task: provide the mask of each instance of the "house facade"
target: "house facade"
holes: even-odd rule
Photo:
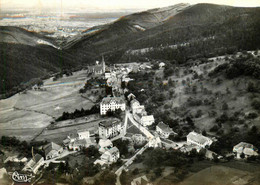
[[[121,126],[121,125],[120,121],[116,120],[112,121],[103,121],[99,123],[99,137],[105,139],[112,138],[120,134],[122,129]]]
[[[160,136],[160,137],[164,138],[168,138],[170,134],[175,134],[177,133],[173,132],[171,128],[167,125],[162,122],[161,122],[156,126],[156,130],[157,132]]]
[[[189,145],[193,144],[198,146],[204,148],[207,146],[209,146],[213,143],[212,139],[209,138],[193,131],[191,132],[187,135],[187,144]]]
[[[83,149],[83,148],[87,148],[91,146],[95,146],[96,144],[95,138],[93,137],[91,137],[87,139],[80,139],[73,142],[70,142],[68,145],[68,149],[75,151],[79,151]]]
[[[31,159],[31,160],[27,162],[25,166],[22,170],[22,171],[31,172],[35,174],[37,173],[39,168],[43,165],[44,161],[44,159],[41,155],[37,154]]]
[[[83,139],[87,139],[90,138],[90,132],[88,130],[84,129],[85,130],[79,130],[77,131],[77,135],[79,140]]]
[[[233,149],[233,151],[236,155],[237,153],[237,158],[241,158],[241,155],[244,154],[246,158],[247,157],[254,156],[258,156],[258,152],[257,148],[252,145],[252,144],[244,142],[240,142],[240,143],[234,146]]]
[[[120,110],[125,111],[126,105],[126,104],[123,98],[121,97],[104,97],[100,105],[100,113],[101,115],[105,115],[106,114],[108,110],[115,111],[117,109],[122,109]]]
[[[107,162],[105,163],[109,164],[116,162],[120,157],[120,154],[118,148],[116,147],[114,147],[108,150],[103,154],[102,154],[100,158],[101,160]]]
[[[155,120],[154,121],[154,116],[152,115],[148,115],[146,116],[142,116],[141,120],[141,124],[144,126],[149,126],[153,124]]]
[[[63,151],[63,147],[62,147],[59,145],[55,143],[52,142],[48,144],[43,147],[43,148],[45,155],[46,160],[53,159],[51,158],[59,157],[60,155]]]

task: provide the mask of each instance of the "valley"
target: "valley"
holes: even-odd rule
[[[0,183],[9,184],[16,180],[12,177],[20,173],[25,176],[31,174],[31,184],[80,185],[174,185],[189,185],[193,184],[204,185],[259,185],[260,140],[260,7],[238,7],[205,3],[193,4],[180,3],[172,6],[151,9],[133,13],[129,10],[114,12],[92,13],[82,9],[78,12],[57,14],[49,12],[50,17],[24,12],[18,15],[16,12],[4,13],[0,21],[0,177]]]

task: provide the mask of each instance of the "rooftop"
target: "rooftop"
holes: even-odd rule
[[[241,148],[239,147],[247,148],[251,148],[251,149],[255,148],[252,144],[244,142],[240,142],[240,143],[234,146],[234,148]]]
[[[114,121],[103,121],[99,123],[99,127],[100,126],[107,128],[112,127],[121,123],[117,120],[112,120]]]
[[[104,99],[103,97],[101,104],[112,104],[110,103],[124,104],[125,102],[123,98],[121,97],[105,97]]]
[[[61,149],[62,147],[59,145],[53,142],[52,142],[48,144],[43,147],[45,154],[46,155],[48,155],[52,150],[56,150],[57,151]]]
[[[100,139],[98,144],[102,147],[106,147],[112,145],[113,145],[111,141],[112,140],[106,139]]]
[[[160,129],[164,131],[164,132],[171,133],[173,132],[171,128],[167,125],[162,122],[158,122],[160,123],[157,125]]]
[[[204,144],[209,141],[212,141],[210,138],[206,137],[201,134],[197,133],[193,131],[191,132],[187,135],[187,139],[188,138],[198,143]]]

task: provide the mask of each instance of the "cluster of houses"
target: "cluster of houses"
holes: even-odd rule
[[[79,151],[83,148],[86,148],[92,145],[96,145],[95,137],[92,136],[94,135],[93,133],[91,134],[89,130],[84,129],[82,130],[78,130],[75,132],[69,134],[65,140],[63,140],[63,143],[66,148],[67,146],[69,150],[78,151]]]
[[[42,147],[44,152],[45,158],[39,154],[33,155],[31,160],[12,158],[10,157],[5,161],[22,162],[26,163],[22,171],[28,171],[36,174],[41,166],[45,165],[45,161],[51,160],[62,156],[62,154],[66,149],[74,151],[79,151],[83,149],[92,146],[98,147],[98,150],[101,155],[94,163],[102,166],[111,164],[117,162],[120,157],[120,153],[118,148],[114,146],[111,140],[118,136],[122,135],[124,129],[122,126],[120,121],[116,120],[109,121],[103,121],[99,123],[98,127],[99,143],[96,142],[95,134],[90,131],[85,129],[76,131],[69,134],[65,140],[63,140],[64,147],[52,142]],[[142,145],[149,140],[148,145],[150,147],[161,147],[166,145],[172,148],[180,149],[183,152],[188,152],[194,149],[198,151],[204,148],[208,148],[214,141],[214,139],[207,137],[193,131],[187,135],[187,141],[181,146],[179,146],[174,142],[168,139],[170,135],[177,135],[168,125],[160,121],[156,126],[156,129],[154,133],[154,137],[150,138],[150,140],[142,134],[134,134],[131,138],[134,144]],[[103,76],[107,80],[107,84],[112,86],[114,88],[120,88],[120,83],[123,82],[127,83],[132,80],[126,76],[132,69],[125,68],[121,76],[116,75],[116,71],[112,72],[106,67],[104,59],[102,57],[102,63],[97,62],[95,66],[89,68],[89,71],[96,76]],[[139,101],[135,99],[135,95],[131,93],[127,98],[130,102],[130,108],[134,118],[138,123],[144,127],[147,127],[153,124],[155,120],[153,115],[147,115],[144,105],[141,105]],[[119,109],[122,111],[126,111],[126,103],[124,97],[105,97],[100,104],[100,115],[106,115],[108,111],[115,111]],[[254,156],[258,156],[258,150],[251,144],[242,142],[233,147],[233,152],[237,158],[245,157]],[[148,179],[144,176],[133,180],[131,184],[135,185],[144,183],[149,184]],[[161,63],[160,68],[164,67],[166,65]]]
[[[98,164],[102,166],[107,165],[109,165],[113,163],[117,162],[117,161],[120,157],[120,153],[117,147],[113,146],[113,143],[108,139],[100,139],[98,144],[98,148],[101,155],[100,159],[97,159],[94,163],[95,165]]]
[[[134,119],[143,126],[145,127],[149,126],[153,124],[155,120],[154,121],[154,116],[152,115],[147,115],[147,111],[146,113],[145,108],[143,105],[140,105],[139,101],[135,99],[131,100],[130,104],[131,110],[133,114]]]

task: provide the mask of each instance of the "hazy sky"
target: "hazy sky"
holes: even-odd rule
[[[26,8],[31,9],[50,9],[48,8],[57,9],[61,9],[65,10],[70,9],[89,9],[104,10],[104,9],[108,10],[131,9],[145,9],[172,5],[183,2],[193,4],[205,2],[207,3],[222,4],[230,5],[235,6],[244,6],[249,7],[260,6],[260,0],[0,0],[0,5],[2,10],[7,9],[17,8],[26,9]]]

